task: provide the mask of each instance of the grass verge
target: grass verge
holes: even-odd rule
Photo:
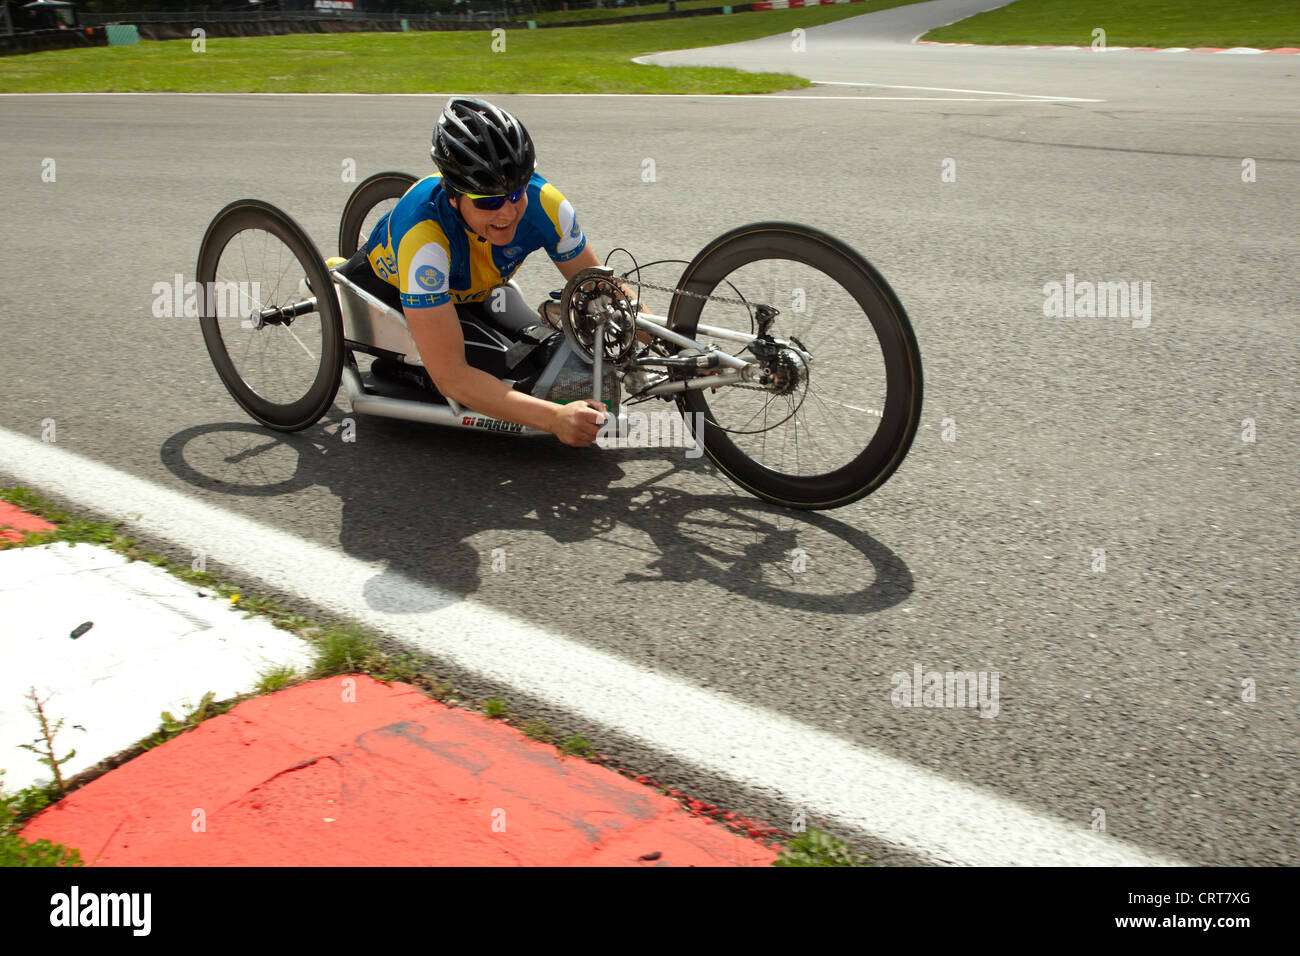
[[[502,52],[493,52],[493,36],[487,31],[351,34],[317,34],[248,38],[207,38],[205,52],[193,52],[190,40],[147,42],[129,46],[60,50],[0,58],[0,92],[309,92],[420,93],[471,91],[481,93],[585,93],[718,94],[763,93],[809,86],[809,81],[791,75],[713,68],[645,66],[630,62],[632,57],[660,50],[691,48],[742,41],[807,28],[917,0],[874,0],[864,3],[586,27],[507,31]]]
[[[868,857],[855,855],[847,844],[830,834],[817,829],[811,829],[798,836],[787,845],[772,865],[781,867],[869,867]]]
[[[47,867],[83,865],[79,851],[45,840],[29,842],[22,838],[19,831],[26,820],[54,801],[43,788],[28,788],[12,795],[0,792],[0,867]],[[3,771],[0,771],[0,785],[3,785]]]
[[[1091,46],[1096,28],[1103,30],[1106,46],[1253,47],[1263,49],[1300,46],[1300,15],[1296,0],[1253,0],[1249,3],[1212,4],[1202,0],[1145,0],[1141,3],[1129,3],[1118,0],[1021,0],[1006,6],[925,33],[923,40],[985,44],[1049,44]]]
[[[411,655],[394,656],[380,650],[376,636],[355,622],[320,625],[266,597],[184,564],[174,564],[120,532],[123,522],[104,523],[76,517],[26,488],[0,488],[0,498],[56,525],[53,531],[26,533],[20,542],[0,541],[0,550],[60,542],[101,544],[131,560],[143,560],[228,599],[248,615],[257,614],[311,642],[314,664],[306,674],[287,666],[274,666],[261,674],[252,692],[218,702],[209,691],[188,713],[178,716],[162,711],[158,729],[131,747],[64,781],[55,770],[58,783],[25,789],[11,796],[0,792],[0,866],[83,866],[79,851],[41,840],[29,844],[18,833],[26,820],[70,793],[108,772],[248,700],[307,681],[345,674],[363,673],[383,682],[403,681],[451,707],[462,703],[453,684],[424,673],[424,662]],[[657,787],[689,810],[756,838],[782,836],[781,832],[719,809],[615,766],[577,731],[562,735],[540,720],[516,717],[502,698],[488,697],[477,708],[488,717],[513,725],[528,737],[555,747],[562,757],[573,756],[607,766],[640,783]],[[866,866],[842,841],[821,831],[812,830],[794,837],[779,854],[774,866]],[[57,761],[57,751],[43,726],[48,752]]]

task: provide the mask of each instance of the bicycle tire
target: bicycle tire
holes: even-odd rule
[[[740,268],[769,260],[800,264],[833,280],[856,303],[873,330],[883,363],[886,391],[882,409],[876,411],[879,422],[865,447],[842,465],[816,475],[791,474],[765,465],[739,446],[732,436],[738,433],[719,424],[704,390],[684,391],[675,398],[679,409],[709,458],[728,477],[758,498],[794,509],[819,510],[845,506],[875,491],[895,472],[907,454],[919,425],[923,390],[921,359],[914,331],[899,300],[880,273],[854,249],[820,230],[792,223],[766,222],[736,228],[711,242],[688,265],[677,288],[708,296]],[[675,294],[669,309],[669,324],[673,329],[694,339],[706,301]],[[810,381],[817,379],[819,362],[833,361],[834,349],[823,349],[808,368]],[[798,428],[802,404],[777,425]],[[790,341],[783,319],[779,317],[773,333]],[[734,295],[725,285],[717,294]]]
[[[319,345],[315,368],[311,369],[311,347],[303,342],[317,328],[311,321],[300,326],[301,335],[292,331],[292,324],[252,327],[239,316],[221,315],[213,296],[205,297],[200,322],[206,346],[220,378],[236,402],[257,421],[279,431],[297,431],[315,424],[333,404],[341,379],[345,346],[338,298],[319,252],[303,228],[274,205],[246,198],[229,204],[214,217],[202,240],[195,274],[201,289],[211,289],[216,282],[248,282],[259,309],[282,307],[315,297],[316,307],[292,320],[298,322],[308,315],[319,319]],[[242,361],[254,352],[262,369],[271,346],[284,346],[291,360],[282,364],[302,369],[291,374],[307,383],[300,390],[294,383],[285,388],[289,401],[273,401],[266,383],[248,383],[248,362]],[[238,362],[231,353],[229,337],[222,329],[222,320],[237,319],[240,324],[227,321],[227,329],[250,332]],[[269,266],[267,248],[273,238],[283,245],[300,268],[295,271],[281,252]],[[263,234],[260,256],[249,257],[242,235],[249,234],[248,243],[258,242],[257,233]],[[239,248],[227,264],[222,254],[238,239]],[[262,266],[273,281],[261,289]],[[297,357],[299,349],[307,350],[308,362]],[[302,291],[303,279],[310,291]],[[260,341],[260,352],[252,347]]]
[[[378,204],[387,200],[399,199],[417,180],[416,176],[396,171],[387,171],[372,175],[359,184],[347,200],[340,222],[339,243],[339,255],[346,259],[351,258],[360,247],[363,240],[362,231],[366,219]]]

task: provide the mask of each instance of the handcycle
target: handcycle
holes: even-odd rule
[[[524,335],[499,327],[486,307],[477,319],[460,314],[468,361],[531,394],[554,401],[592,397],[610,410],[605,436],[626,436],[635,430],[636,406],[655,400],[674,403],[690,437],[725,475],[757,498],[794,509],[840,508],[879,489],[904,460],[918,428],[922,403],[922,364],[914,332],[901,303],[879,272],[851,247],[817,229],[792,223],[764,222],[734,228],[706,245],[693,259],[636,263],[621,274],[607,264],[575,273],[538,311],[539,322]],[[424,368],[395,294],[367,282],[361,243],[380,216],[417,180],[408,174],[387,171],[365,179],[348,199],[340,224],[339,257],[326,261],[301,226],[278,208],[253,198],[232,202],[214,217],[200,245],[196,275],[203,297],[200,325],[215,368],[232,397],[254,419],[272,429],[292,432],[312,426],[330,409],[341,383],[357,413],[514,435],[545,435],[543,431],[487,417],[442,396]],[[650,267],[681,264],[686,268],[672,285],[653,284],[643,276]],[[397,364],[397,379],[361,371],[358,353]],[[641,299],[647,290],[671,296],[665,316],[653,313]],[[512,280],[492,294],[521,291]]]

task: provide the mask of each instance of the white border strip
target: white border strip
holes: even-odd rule
[[[1177,47],[1161,48],[1118,46],[1087,46],[1044,44],[1032,45],[1008,44],[979,44],[967,42],[926,41],[918,39],[925,34],[919,34],[909,42],[920,48],[934,47],[975,49],[980,50],[1038,50],[1061,51],[1086,51],[1092,53],[1100,53],[1124,51],[1139,53],[1159,53],[1192,52],[1208,55],[1281,53],[1294,55],[1296,51],[1291,48],[1261,48],[1239,47],[1217,49]]]
[[[975,94],[982,96],[1013,97],[1013,102],[1018,100],[1068,102],[1105,102],[1098,99],[1030,94],[1025,94],[1002,91],[989,91],[970,89],[929,87],[860,82],[811,80],[815,84],[825,86],[871,87],[884,89],[907,90]],[[937,97],[935,101],[946,101]]]
[[[980,865],[1167,865],[1175,862],[1080,827],[1073,827],[989,793],[855,745],[816,728],[624,660],[395,573],[382,562],[368,562],[220,509],[29,437],[0,429],[0,463],[23,483],[108,515],[141,515],[127,524],[172,542],[185,551],[202,548],[216,562],[241,569],[335,613],[353,617],[485,678],[620,732],[713,774],[752,788],[779,794],[791,810],[802,809],[814,821],[830,820],[940,862]]]

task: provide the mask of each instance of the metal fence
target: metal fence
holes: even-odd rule
[[[397,23],[404,19],[410,21],[504,21],[512,19],[526,19],[532,14],[561,9],[561,3],[517,2],[494,3],[490,0],[483,0],[472,7],[466,2],[464,11],[448,12],[419,11],[415,12],[372,12],[360,10],[270,9],[255,9],[228,11],[152,11],[148,10],[110,13],[79,12],[79,21],[86,26],[98,26],[114,23],[185,23],[203,21],[212,23],[266,20],[364,20]],[[624,11],[644,5],[638,0],[567,0],[568,10],[608,9]],[[666,0],[645,0],[645,4],[662,3]]]
[[[460,31],[504,28],[508,30],[576,25],[572,21],[536,22],[525,19],[511,19],[505,8],[491,8],[455,14],[329,12],[310,10],[282,11],[197,11],[186,13],[170,11],[147,11],[106,14],[83,13],[79,16],[84,29],[19,33],[5,36],[0,20],[0,56],[77,46],[105,46],[107,27],[122,24],[133,26],[139,39],[152,41],[190,39],[196,26],[212,37],[248,37],[296,34],[419,31]],[[582,25],[630,22],[751,10],[751,3],[619,17],[582,20]],[[569,0],[570,9],[598,6],[593,0]],[[527,16],[521,8],[533,4],[518,3],[514,17]],[[604,0],[603,7],[618,6],[617,0]],[[623,6],[637,6],[633,0]]]
[[[305,20],[333,22],[343,20],[366,20],[398,23],[402,20],[433,20],[460,21],[468,18],[459,14],[411,13],[367,13],[356,11],[327,11],[301,10],[297,11],[198,11],[194,12],[152,11],[121,12],[109,14],[79,13],[79,19],[84,26],[98,26],[114,23],[184,23],[195,22],[228,23],[270,20]],[[488,13],[487,16],[500,19],[500,13]],[[473,20],[482,18],[474,15]]]

